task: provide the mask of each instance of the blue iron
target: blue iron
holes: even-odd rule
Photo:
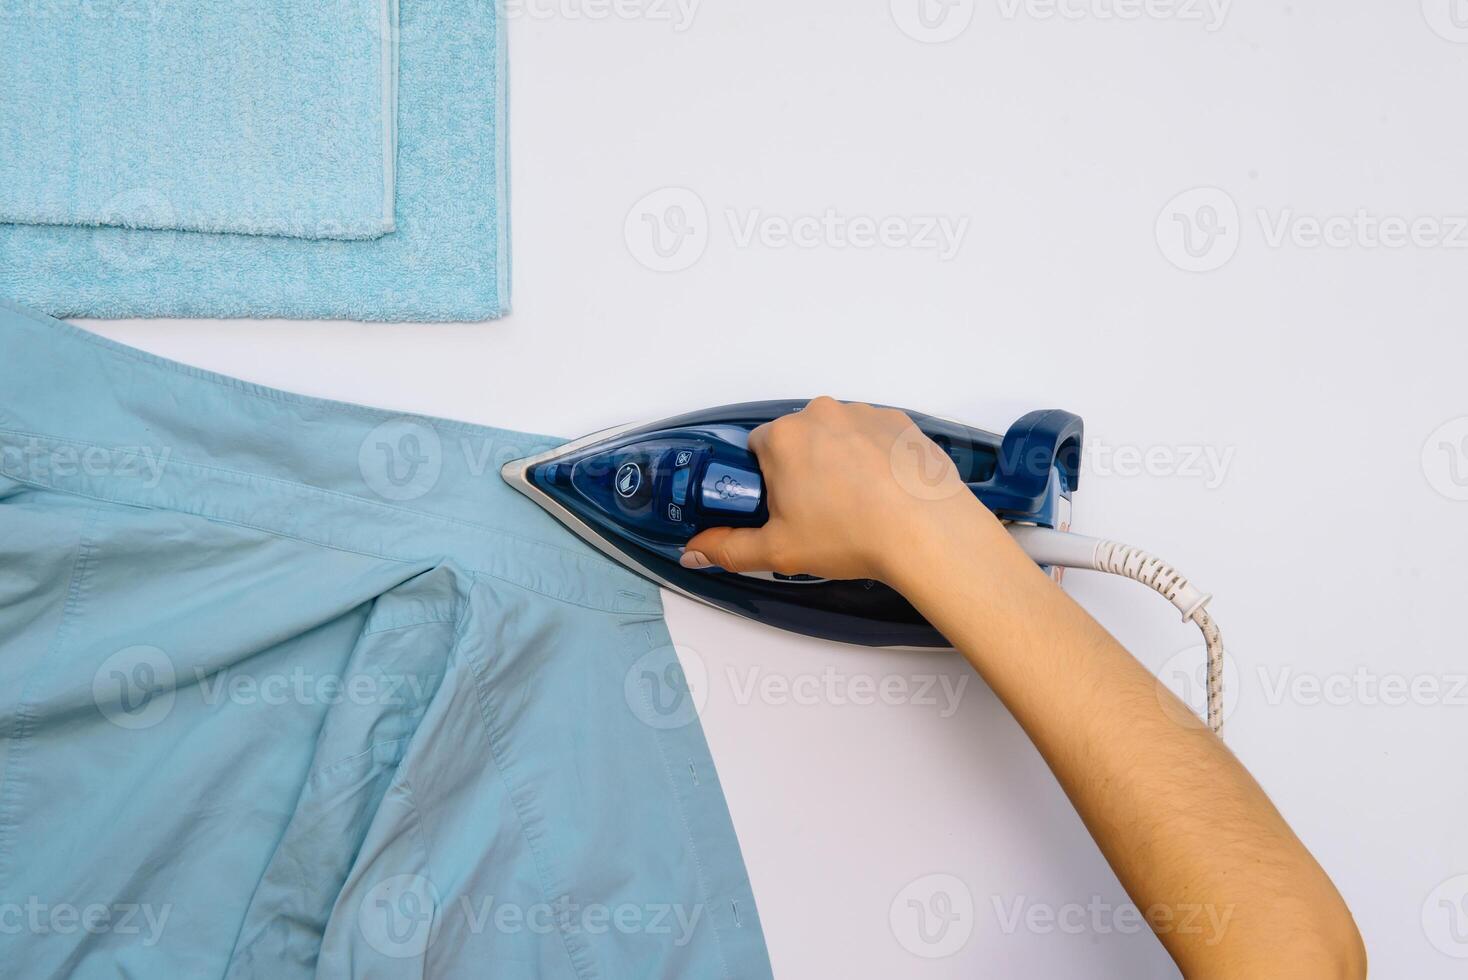
[[[924,648],[950,645],[897,591],[874,581],[830,581],[809,576],[685,569],[678,563],[684,544],[700,531],[715,527],[756,527],[768,521],[765,484],[747,439],[754,428],[805,407],[806,401],[764,401],[704,410],[649,424],[627,426],[591,435],[545,454],[509,463],[501,471],[506,480],[603,553],[657,583],[692,599],[789,631],[866,646]],[[1015,526],[1067,530],[1072,496],[1078,485],[1083,429],[1081,418],[1061,410],[1031,412],[1016,422],[1004,436],[909,411],[914,424],[948,454],[971,491],[1001,519]]]

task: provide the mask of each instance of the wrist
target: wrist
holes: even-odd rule
[[[899,520],[891,522],[891,538],[880,548],[877,560],[881,580],[911,598],[926,582],[931,582],[936,568],[951,567],[956,559],[972,557],[983,567],[996,563],[983,556],[998,556],[1004,547],[1014,548],[1013,541],[993,514],[972,495],[966,493],[935,501],[922,501],[905,511]]]

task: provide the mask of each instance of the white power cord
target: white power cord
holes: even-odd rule
[[[1207,653],[1207,724],[1214,733],[1222,733],[1222,677],[1224,652],[1220,630],[1205,608],[1212,596],[1200,591],[1172,566],[1146,551],[1123,544],[1050,529],[1024,525],[1009,525],[1008,530],[1028,556],[1043,565],[1094,570],[1120,575],[1151,587],[1179,609],[1185,622],[1194,622],[1203,632]]]

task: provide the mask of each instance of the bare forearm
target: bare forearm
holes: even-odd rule
[[[770,520],[760,529],[711,529],[690,540],[683,561],[690,567],[808,573],[834,579],[879,578],[898,588],[975,666],[1037,745],[1129,893],[1186,974],[1195,978],[1354,977],[1364,974],[1364,957],[1352,918],[1333,886],[1249,775],[1221,743],[1095,622],[1042,574],[968,490],[949,457],[900,412],[821,399],[750,434],[767,479]]]
[[[959,498],[939,506],[911,532],[911,547],[897,551],[887,575],[973,664],[1034,741],[1137,906],[1147,915],[1167,949],[1189,977],[1319,977],[1364,975],[1364,955],[1351,916],[1331,883],[1258,786],[1225,746],[1120,645],[1040,571],[976,502]]]

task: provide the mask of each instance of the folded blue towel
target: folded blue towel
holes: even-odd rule
[[[0,222],[106,225],[333,238],[373,238],[393,229],[396,0],[332,0],[300,4],[275,0],[230,0],[224,3],[98,3],[93,0],[50,0],[43,4],[0,4]]]
[[[337,241],[114,228],[65,228],[15,224],[0,226],[0,294],[56,315],[110,317],[145,316],[264,316],[398,321],[483,320],[507,312],[509,296],[508,213],[505,125],[505,46],[495,0],[401,0],[400,11],[396,232],[370,241]]]

